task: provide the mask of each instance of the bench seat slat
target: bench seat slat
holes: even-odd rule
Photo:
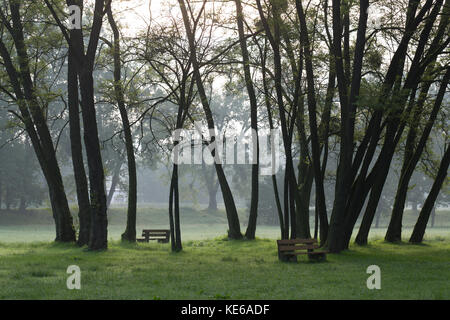
[[[318,245],[298,245],[294,246],[292,245],[288,246],[284,245],[279,245],[279,250],[281,251],[285,251],[302,250],[312,250],[320,248]]]
[[[315,239],[285,239],[281,240],[277,240],[277,243],[280,244],[310,244],[317,243],[317,240]]]
[[[319,254],[325,254],[329,252],[325,251],[317,251],[307,252],[303,251],[301,252],[295,252],[289,253],[285,253],[283,254],[292,255],[297,255],[306,254],[310,255]]]

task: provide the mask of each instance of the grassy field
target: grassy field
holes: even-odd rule
[[[257,230],[258,241],[227,241],[224,237],[227,227],[224,212],[209,213],[184,208],[182,230],[184,250],[179,253],[171,253],[169,244],[148,243],[124,244],[118,241],[123,230],[125,218],[123,209],[112,210],[109,215],[109,250],[102,252],[88,252],[74,245],[53,243],[54,231],[51,214],[46,210],[20,215],[10,212],[0,214],[0,299],[258,299],[450,299],[450,233],[448,228],[428,228],[424,245],[390,244],[382,242],[385,228],[373,229],[369,246],[363,247],[352,245],[350,249],[338,255],[328,255],[326,263],[310,263],[306,257],[301,256],[298,263],[283,263],[278,261],[275,239],[279,237],[278,227],[259,226]],[[138,215],[138,230],[144,227],[167,228],[167,214],[165,209],[141,209]],[[66,286],[67,275],[66,270],[69,265],[78,265],[81,270],[81,290],[68,290]],[[378,265],[381,270],[381,290],[368,290],[365,282],[369,276],[366,272],[368,265]],[[405,228],[405,241],[412,229]]]
[[[131,245],[113,242],[107,251],[94,253],[69,245],[50,243],[18,243],[0,244],[0,299],[450,299],[450,243],[446,241],[430,241],[423,245],[389,244],[377,241],[366,247],[354,247],[340,255],[328,255],[327,262],[319,263],[308,262],[306,257],[301,257],[298,263],[283,263],[278,261],[275,240],[227,241],[223,239],[185,242],[183,253],[171,253],[169,245],[156,243]],[[70,290],[66,289],[67,267],[74,264],[81,268],[81,290]],[[366,288],[367,267],[374,264],[381,268],[381,290],[370,290]]]

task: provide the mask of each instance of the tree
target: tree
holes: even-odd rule
[[[114,19],[110,5],[107,9],[107,14],[109,23],[113,32],[114,40],[112,47],[114,62],[114,88],[115,96],[120,112],[124,132],[127,157],[128,171],[128,177],[129,181],[128,188],[128,202],[127,223],[125,232],[122,235],[122,239],[132,242],[136,242],[136,221],[137,199],[137,185],[136,162],[135,158],[133,140],[130,123],[125,103],[124,90],[121,75],[121,62],[120,39],[119,29]]]
[[[440,190],[444,182],[447,177],[447,173],[450,162],[450,147],[447,146],[447,150],[445,152],[443,157],[435,180],[428,196],[423,206],[416,224],[415,225],[411,236],[409,242],[414,243],[420,243],[422,242],[426,227],[431,213],[433,209]]]
[[[193,19],[195,25],[191,26],[191,19],[186,8],[185,0],[178,0],[183,18],[185,29],[189,44],[190,52],[190,57],[193,69],[193,72],[198,92],[203,108],[210,133],[210,138],[209,142],[211,155],[216,160],[216,151],[214,148],[215,137],[216,138],[214,121],[202,79],[196,52],[195,34],[197,22],[204,10],[206,2],[205,0],[196,19]],[[229,225],[228,236],[232,239],[241,239],[242,235],[240,229],[239,219],[236,208],[233,196],[225,175],[222,165],[218,161],[215,161],[215,166],[225,205]]]
[[[55,241],[70,242],[75,241],[76,237],[59,166],[52,138],[39,102],[36,84],[32,76],[30,65],[30,58],[24,33],[28,30],[24,27],[20,1],[9,1],[10,21],[2,8],[1,13],[1,21],[14,44],[15,52],[10,52],[3,39],[0,39],[0,53],[7,73],[9,85],[8,96],[14,100],[19,108],[20,114],[14,113],[22,121],[29,136],[39,162],[48,185],[54,219],[56,227],[56,236]],[[31,7],[27,13],[36,12],[36,8]],[[18,66],[13,62],[18,60]]]
[[[251,106],[250,111],[252,134],[255,134],[252,137],[255,147],[253,151],[254,155],[257,160],[256,163],[252,164],[252,175],[250,209],[248,226],[245,235],[246,239],[255,239],[255,235],[257,219],[258,201],[258,193],[259,157],[259,150],[258,131],[257,112],[258,108],[256,96],[251,75],[249,55],[246,41],[244,33],[244,17],[241,0],[235,0],[236,8],[236,18],[238,29],[240,45],[243,63],[245,82]]]
[[[90,196],[91,214],[91,232],[88,246],[90,250],[102,250],[107,248],[107,208],[106,203],[105,180],[96,119],[96,113],[94,97],[94,87],[93,70],[96,53],[103,21],[103,17],[111,3],[109,0],[106,4],[104,0],[95,0],[92,26],[86,51],[85,50],[83,34],[82,29],[78,29],[71,38],[64,27],[50,2],[45,0],[46,4],[62,32],[69,46],[72,48],[76,63],[76,68],[80,84],[82,114],[84,129],[84,140],[89,171]],[[74,5],[79,7],[81,13],[83,8],[83,3],[79,0],[67,0],[67,5],[70,6]]]

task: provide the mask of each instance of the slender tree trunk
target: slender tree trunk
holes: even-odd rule
[[[176,251],[182,251],[181,230],[180,218],[179,201],[179,197],[178,176],[178,166],[176,165],[175,164],[173,168],[175,177],[174,178],[174,190],[175,212],[175,217],[174,215],[175,221],[175,241]]]
[[[274,128],[272,116],[271,105],[269,95],[269,90],[266,76],[267,74],[266,66],[267,54],[267,46],[265,43],[264,52],[260,52],[262,61],[262,75],[263,79],[264,99],[267,111],[268,119],[269,123],[269,127],[272,133]],[[273,173],[271,176],[273,187],[279,222],[281,237],[281,239],[287,239],[288,237],[286,233],[285,228],[282,208],[278,189],[276,173]],[[274,164],[277,161],[275,157],[277,156],[272,153],[272,167]],[[274,145],[274,138],[271,141],[271,147],[273,151]]]
[[[170,230],[171,244],[171,248],[172,252],[177,252],[176,241],[176,237],[175,226],[173,210],[174,196],[174,182],[175,178],[177,178],[175,174],[175,164],[173,165],[172,176],[170,185],[169,198],[169,222]]]
[[[123,163],[122,164],[122,159],[117,159],[116,165],[115,166],[113,170],[113,174],[111,179],[111,183],[107,196],[107,207],[110,208],[117,186],[120,180],[120,174]]]
[[[126,150],[127,154],[128,174],[129,184],[128,199],[127,223],[125,232],[122,235],[122,240],[126,240],[132,242],[136,242],[136,222],[137,200],[137,180],[136,165],[133,141],[131,129],[127,111],[125,105],[124,90],[121,77],[121,63],[120,40],[119,30],[112,14],[111,6],[109,6],[107,12],[109,23],[113,31],[114,39],[113,51],[114,63],[114,86],[115,96],[120,112],[125,139]]]
[[[258,108],[256,96],[251,75],[249,53],[248,54],[247,44],[244,35],[244,19],[241,1],[239,0],[235,0],[237,21],[240,44],[243,61],[244,74],[246,86],[251,108],[250,113],[252,133],[253,151],[253,160],[254,162],[256,157],[256,163],[252,163],[251,186],[251,192],[250,209],[248,225],[245,235],[246,239],[255,239],[256,226],[257,222],[258,198],[258,192],[259,184],[258,180],[259,170],[259,147],[258,134],[257,111]]]
[[[196,81],[197,87],[210,132],[210,140],[208,148],[215,143],[215,127],[213,118],[200,72],[200,67],[197,58],[195,40],[195,30],[192,29],[189,17],[184,0],[178,0],[182,14],[190,49],[191,59],[194,77]],[[239,219],[233,196],[221,164],[215,161],[215,166],[225,205],[229,227],[228,234],[229,238],[234,239],[241,239],[242,235],[240,229]],[[216,149],[211,147],[212,158],[216,160]]]
[[[410,238],[409,242],[414,243],[422,243],[428,221],[431,213],[435,205],[436,200],[439,194],[441,188],[444,182],[447,177],[447,173],[450,162],[450,146],[447,146],[447,149],[442,160],[435,180],[433,184],[429,194],[422,208],[412,234]]]

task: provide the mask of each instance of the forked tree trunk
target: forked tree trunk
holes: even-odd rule
[[[79,227],[79,232],[77,244],[80,246],[88,245],[89,239],[91,218],[89,192],[82,151],[81,131],[80,127],[78,81],[76,62],[71,48],[69,48],[68,61],[68,103],[69,115],[70,137],[72,161],[76,186],[78,207]],[[71,35],[75,32],[72,30]]]

